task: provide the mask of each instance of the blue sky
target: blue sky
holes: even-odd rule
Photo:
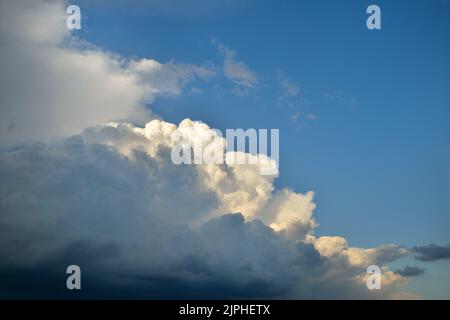
[[[221,43],[237,52],[237,58],[260,77],[257,88],[244,95],[236,95],[228,84],[215,81],[200,82],[191,86],[202,89],[202,93],[192,93],[188,87],[181,98],[159,98],[151,109],[169,121],[177,122],[187,117],[203,121],[216,128],[280,128],[281,162],[277,185],[302,191],[315,190],[318,207],[315,213],[319,222],[318,234],[344,234],[355,245],[377,245],[383,242],[393,242],[408,245],[431,242],[446,243],[450,241],[450,208],[448,198],[450,194],[450,126],[449,90],[450,46],[448,40],[450,24],[448,1],[376,1],[382,12],[382,30],[369,31],[365,26],[368,1],[285,1],[232,1],[227,3],[202,1],[187,6],[175,1],[169,5],[156,1],[129,8],[118,2],[111,4],[81,2],[84,18],[81,36],[91,42],[123,56],[140,57],[150,56],[164,62],[172,60],[184,63],[219,63],[223,59],[213,42]],[[279,83],[280,74],[299,87],[300,94],[292,99],[293,108],[277,101],[283,92]],[[315,115],[318,119],[301,121],[302,127],[292,121],[296,112]]]

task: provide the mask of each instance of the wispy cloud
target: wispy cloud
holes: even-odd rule
[[[336,90],[332,90],[334,91],[328,91],[323,93],[323,96],[328,99],[338,103],[340,105],[353,107],[358,105],[359,103],[355,98],[347,96],[344,92]]]
[[[284,108],[290,110],[289,122],[297,128],[303,128],[308,121],[315,120],[319,118],[315,113],[302,110],[309,105],[309,101],[303,96],[301,88],[299,83],[288,77],[284,71],[278,69],[276,72],[277,83],[280,93],[277,99],[277,104],[276,104],[278,108]]]
[[[139,83],[141,85],[154,95],[171,95],[176,96],[180,95],[187,84],[198,79],[207,79],[215,76],[217,73],[215,66],[210,64],[200,65],[177,63],[173,61],[170,61],[164,64],[152,59],[143,59],[135,61],[131,61],[128,66],[129,70],[138,77]]]
[[[399,269],[395,271],[395,272],[403,277],[413,277],[417,276],[422,275],[425,273],[425,269],[413,266],[405,266],[403,269]]]
[[[243,94],[248,93],[250,90],[255,89],[260,81],[260,76],[254,71],[248,67],[245,63],[241,61],[236,58],[237,52],[231,49],[225,45],[216,41],[217,40],[212,40],[213,45],[215,45],[220,53],[224,58],[223,63],[222,70],[225,77],[234,84],[236,93]]]
[[[231,165],[177,166],[170,159],[170,151],[174,144],[170,138],[175,130],[183,130],[194,144],[213,132],[206,124],[185,119],[178,125],[155,119],[140,128],[124,122],[88,128],[79,135],[64,139],[60,144],[27,146],[15,151],[0,153],[0,229],[4,230],[0,250],[0,281],[12,274],[21,274],[0,287],[0,296],[7,296],[22,277],[30,277],[41,285],[51,269],[78,262],[97,284],[88,295],[98,298],[119,294],[124,297],[135,297],[140,288],[144,287],[143,295],[155,298],[210,298],[212,293],[216,298],[255,298],[263,296],[269,298],[394,298],[407,279],[385,268],[382,275],[383,290],[367,290],[365,278],[367,266],[373,264],[383,266],[404,256],[408,252],[400,246],[389,244],[367,249],[349,246],[346,238],[333,236],[315,237],[314,192],[300,193],[287,189],[275,190],[273,177],[259,175],[258,165],[235,166]],[[16,293],[21,297],[30,297],[29,283]],[[58,282],[46,282],[44,287],[59,288]],[[42,298],[41,287],[32,293]],[[215,144],[220,137],[216,136],[210,143]],[[111,289],[95,291],[97,287]]]

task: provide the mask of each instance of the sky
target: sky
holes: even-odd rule
[[[268,297],[354,298],[367,293],[357,280],[368,262],[389,266],[386,282],[393,287],[373,297],[391,298],[402,297],[449,298],[450,188],[450,60],[450,2],[446,1],[275,1],[163,0],[127,2],[125,1],[71,1],[81,7],[81,30],[67,31],[64,26],[66,2],[36,3],[2,1],[1,61],[1,176],[2,216],[0,226],[13,231],[5,233],[2,255],[20,251],[20,244],[38,248],[36,255],[11,256],[0,274],[15,279],[23,268],[32,280],[35,276],[27,267],[65,264],[69,256],[83,261],[91,270],[103,270],[107,265],[119,265],[135,281],[146,278],[156,288],[149,291],[141,284],[143,297],[159,297],[154,291],[170,287],[181,295],[199,297],[223,290],[230,297],[254,297],[255,292],[266,291]],[[252,168],[204,169],[177,167],[167,161],[167,132],[172,132],[174,124],[194,135],[202,130],[235,128],[280,129],[279,176],[273,179],[257,176]],[[243,241],[259,247],[263,238],[281,255],[298,256],[306,273],[292,271],[283,259],[272,267],[264,254],[250,258],[249,264],[235,269],[235,264],[255,248],[238,249]],[[146,209],[161,228],[161,234],[130,240],[139,220],[151,224],[143,213]],[[179,225],[186,225],[183,236],[193,252],[180,261],[170,254],[163,254],[175,246]],[[366,8],[374,2],[381,8],[381,30],[368,30]],[[105,260],[91,266],[87,261],[96,251],[107,252]],[[219,274],[239,283],[249,281],[246,286],[226,286],[216,279]],[[146,252],[155,250],[146,261],[139,251],[123,254],[124,248],[136,246]],[[129,230],[121,232],[123,212],[136,212],[127,223]],[[64,239],[62,248],[41,239]],[[16,295],[40,296],[32,288]],[[118,281],[95,279],[107,288]],[[71,231],[67,237],[59,233],[60,223]],[[40,235],[32,233],[34,222],[43,227]],[[81,202],[75,214],[68,204]],[[173,277],[178,267],[187,273]],[[104,296],[104,291],[92,292],[93,297]],[[160,295],[173,298],[171,289]],[[351,275],[337,270],[356,269]],[[291,288],[292,278],[302,285]],[[202,243],[217,240],[212,248]],[[230,237],[237,229],[236,244]],[[59,291],[47,293],[52,296],[64,294]],[[286,230],[275,230],[275,225],[282,225]],[[40,213],[30,219],[29,211]],[[262,225],[251,219],[261,217]],[[241,216],[223,215],[240,212]],[[99,191],[90,197],[89,190]]]

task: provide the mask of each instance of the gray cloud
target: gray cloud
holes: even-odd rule
[[[222,70],[226,78],[232,82],[235,86],[234,92],[236,93],[243,94],[247,93],[250,89],[255,89],[260,81],[260,78],[257,73],[249,68],[245,63],[241,61],[236,59],[237,52],[231,49],[223,44],[213,40],[213,44],[217,46],[219,53],[223,55],[224,58]]]
[[[298,129],[303,127],[310,121],[319,119],[319,116],[309,110],[310,105],[310,101],[305,98],[303,90],[300,89],[300,85],[295,81],[289,78],[283,70],[279,69],[276,72],[276,77],[280,93],[279,94],[276,104],[277,108],[285,109],[290,112],[289,121],[292,124]]]
[[[423,246],[417,246],[412,248],[412,252],[413,252],[419,255],[414,256],[419,260],[424,261],[433,261],[443,259],[449,259],[450,257],[450,245],[445,246],[441,246],[434,244],[429,244],[431,245]]]

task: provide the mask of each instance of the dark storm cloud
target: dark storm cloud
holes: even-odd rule
[[[413,266],[406,266],[402,269],[400,269],[396,270],[396,273],[404,277],[413,277],[421,275],[425,273],[425,269]]]
[[[417,246],[412,248],[412,252],[419,254],[415,256],[418,260],[423,261],[432,261],[444,259],[449,259],[450,257],[450,245],[445,246],[441,246],[434,244],[429,244],[431,245],[423,246]]]
[[[286,237],[284,233],[275,231],[258,219],[246,221],[241,213],[207,216],[217,205],[216,197],[199,184],[200,177],[194,166],[175,166],[170,160],[170,150],[160,147],[154,156],[134,149],[129,156],[125,156],[113,147],[101,143],[101,139],[94,139],[96,134],[111,136],[123,134],[118,129],[109,128],[105,131],[92,130],[80,136],[75,136],[53,145],[35,144],[0,153],[0,296],[4,298],[193,298],[313,298],[376,297],[357,276],[365,272],[365,268],[352,265],[344,256],[338,259],[322,256],[313,244]],[[67,265],[78,264],[82,271],[82,288],[81,292],[69,291],[65,286]],[[400,249],[393,246],[383,246],[370,252],[381,263],[392,260],[392,255]]]
[[[241,214],[229,214],[209,221],[196,230],[184,223],[194,221],[215,205],[214,196],[197,186],[198,178],[192,166],[175,166],[169,161],[159,161],[171,157],[163,147],[154,158],[136,150],[129,160],[112,148],[99,143],[87,144],[81,136],[75,136],[55,145],[36,144],[0,154],[0,227],[2,241],[0,245],[0,296],[5,297],[41,298],[52,297],[112,297],[183,298],[233,297],[237,298],[270,297],[293,295],[296,287],[306,275],[298,271],[320,261],[320,256],[311,245],[295,245],[285,241],[270,228],[258,220],[246,222]],[[76,295],[65,288],[66,268],[74,263],[82,268],[83,293]]]

